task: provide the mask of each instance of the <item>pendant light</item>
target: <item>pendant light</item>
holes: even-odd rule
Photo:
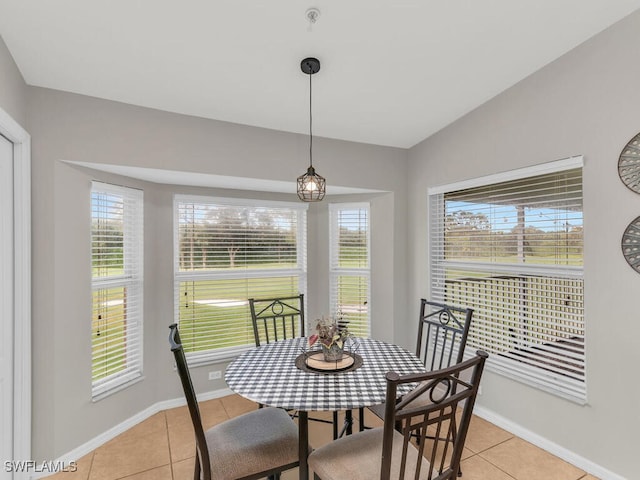
[[[326,182],[325,178],[316,173],[312,163],[312,144],[313,140],[312,133],[312,75],[316,73],[320,70],[320,63],[318,59],[314,58],[305,58],[300,64],[302,72],[309,75],[309,150],[310,164],[306,173],[297,178],[297,193],[300,200],[307,202],[321,201],[325,195]]]

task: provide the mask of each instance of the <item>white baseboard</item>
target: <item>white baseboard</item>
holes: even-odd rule
[[[113,438],[161,411],[185,405],[186,401],[184,397],[171,399],[158,402],[145,409],[99,435],[57,459],[56,462],[63,462],[67,464],[72,461],[76,461],[104,444]],[[226,388],[198,394],[198,401],[205,401],[233,394],[230,389]],[[51,472],[33,475],[31,478],[35,479],[44,477],[51,474]]]
[[[550,453],[583,470],[592,475],[604,480],[628,480],[623,477],[551,441],[535,433],[488,409],[475,404],[473,413],[478,416],[507,431]]]

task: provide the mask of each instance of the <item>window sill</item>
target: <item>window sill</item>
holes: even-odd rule
[[[190,353],[186,355],[189,367],[196,367],[213,364],[228,362],[233,360],[243,353],[256,347],[252,345],[245,345],[247,346],[225,348],[220,350],[196,353]]]
[[[145,377],[140,373],[134,377],[107,389],[101,389],[96,393],[92,393],[92,402],[95,403],[111,395],[121,391],[139,382],[143,381]]]

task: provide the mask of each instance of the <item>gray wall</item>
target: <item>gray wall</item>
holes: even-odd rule
[[[166,326],[171,320],[171,267],[157,259],[171,257],[171,196],[174,191],[199,191],[145,183],[72,168],[61,160],[100,162],[282,180],[294,179],[306,166],[307,137],[181,116],[26,86],[4,44],[0,40],[0,106],[30,131],[33,147],[33,440],[34,459],[50,459],[66,452],[158,401],[180,396],[166,348]],[[637,475],[636,436],[640,423],[636,399],[640,393],[636,369],[640,362],[637,344],[640,328],[635,299],[640,287],[640,277],[627,266],[620,252],[620,237],[627,224],[640,214],[640,197],[621,185],[615,166],[622,146],[640,130],[639,65],[635,62],[640,46],[640,14],[634,14],[409,151],[408,169],[405,151],[318,138],[315,151],[319,172],[343,185],[373,188],[390,192],[372,197],[375,307],[374,335],[411,345],[415,314],[418,299],[428,294],[426,187],[582,154],[585,158],[585,311],[587,327],[588,406],[579,406],[487,372],[479,403],[564,447],[631,479]],[[145,381],[95,404],[90,401],[88,193],[92,178],[138,186],[145,189],[146,276],[145,295]],[[310,248],[320,252],[309,260],[309,291],[318,293],[309,303],[311,316],[326,311],[327,282],[326,249],[326,203],[309,208]],[[222,388],[223,384],[205,381],[207,367],[195,371],[198,390]]]
[[[627,265],[621,253],[620,239],[627,225],[640,214],[640,196],[627,189],[618,178],[617,162],[621,149],[640,129],[640,64],[634,61],[640,53],[640,13],[636,13],[582,45],[410,150],[409,155],[409,257],[413,259],[409,266],[410,306],[429,290],[427,247],[427,187],[443,184],[577,155],[584,154],[585,299],[588,405],[580,406],[490,373],[483,378],[483,392],[479,404],[627,478],[637,478],[639,469],[637,433],[640,429],[638,368],[640,364],[640,325],[637,300],[640,289],[640,276]]]
[[[167,346],[167,326],[173,319],[172,241],[172,196],[174,192],[247,196],[297,201],[294,194],[268,194],[170,186],[142,182],[70,165],[66,160],[292,181],[307,168],[309,137],[189,117],[30,86],[28,94],[28,114],[33,156],[33,261],[34,423],[33,450],[35,459],[56,458],[159,401],[182,396]],[[92,178],[145,189],[145,266],[144,381],[92,404],[90,388],[90,230],[89,191]],[[375,336],[392,341],[397,334],[394,320],[405,316],[406,228],[406,150],[317,138],[313,147],[318,170],[333,184],[381,190],[388,193],[339,198],[343,200],[369,199],[372,203],[373,295],[376,305],[371,327]],[[309,209],[309,319],[328,311],[327,204],[335,199],[329,198]],[[226,387],[222,381],[207,381],[207,371],[225,368],[219,365],[197,368],[193,371],[197,390],[206,391]]]
[[[26,129],[26,95],[27,87],[20,72],[17,67],[1,36],[0,37],[0,107],[4,110],[19,124]]]

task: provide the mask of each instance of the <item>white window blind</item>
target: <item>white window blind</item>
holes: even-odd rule
[[[91,226],[92,288],[93,302],[92,331],[92,398],[97,399],[142,376],[143,260],[143,193],[139,190],[96,182],[92,182],[91,198],[92,221]]]
[[[370,210],[368,202],[355,204],[330,204],[330,293],[331,315],[341,320],[349,322],[349,330],[356,335],[365,337],[370,335],[370,307],[369,303],[370,293]]]
[[[578,402],[586,402],[583,301],[583,246],[582,157],[577,157],[539,167],[485,178],[480,181],[430,190],[430,234],[431,296],[434,300],[475,309],[467,350],[472,352],[479,348],[491,353],[486,368]]]
[[[175,273],[176,317],[180,327],[180,333],[187,357],[192,365],[231,357],[255,344],[248,302],[248,298],[259,298],[295,295],[306,292],[306,205],[296,203],[270,202],[204,197],[176,196],[174,201],[175,219]]]

